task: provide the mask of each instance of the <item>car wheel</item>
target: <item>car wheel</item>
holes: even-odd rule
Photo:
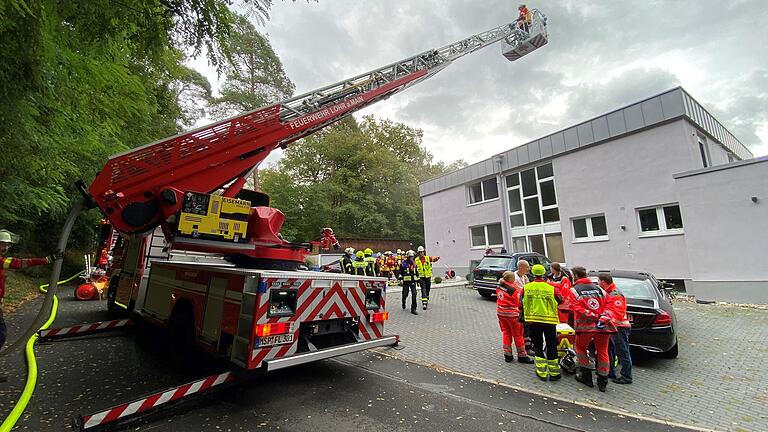
[[[676,341],[675,345],[669,350],[661,354],[661,357],[668,359],[673,359],[678,357],[679,351],[679,343]]]

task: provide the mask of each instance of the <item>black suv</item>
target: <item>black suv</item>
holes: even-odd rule
[[[477,267],[473,271],[473,286],[481,296],[488,298],[495,294],[498,281],[501,277],[504,271],[516,271],[518,260],[523,259],[527,261],[532,266],[536,264],[543,264],[549,274],[551,261],[544,255],[534,252],[520,252],[511,254],[493,254],[484,256]],[[529,272],[528,276],[529,280],[533,280],[533,275]],[[563,267],[563,271],[570,275],[570,271]]]

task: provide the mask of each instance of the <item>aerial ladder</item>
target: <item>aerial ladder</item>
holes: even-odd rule
[[[546,16],[534,9],[527,32],[511,22],[439,48],[424,52],[322,88],[110,157],[88,188],[82,180],[76,184],[84,199],[74,206],[62,230],[57,249],[63,251],[74,221],[83,206],[98,207],[121,237],[119,272],[111,277],[108,292],[108,310],[120,305],[126,314],[166,328],[181,351],[189,341],[209,353],[228,357],[241,370],[274,370],[371,348],[396,344],[400,338],[384,335],[386,280],[382,278],[316,272],[296,271],[310,252],[310,245],[287,242],[280,235],[284,214],[269,206],[269,196],[245,189],[246,179],[273,150],[283,148],[349,115],[434,76],[461,57],[501,41],[503,55],[513,62],[548,43]],[[190,389],[208,389],[232,381],[232,374],[227,372],[79,418],[80,430],[92,430],[140,413],[192,393]],[[54,291],[52,287],[34,324],[22,340],[26,340],[48,315]],[[55,330],[54,333],[76,333],[92,327],[99,329],[114,323],[102,323]],[[50,286],[55,288],[61,269],[61,259],[54,263]],[[327,248],[337,244],[333,233],[324,231],[322,245]],[[225,258],[217,263],[203,262],[206,255]],[[160,248],[168,259],[150,259]],[[164,237],[165,247],[155,246],[157,236]],[[174,261],[170,257],[180,250],[183,259]]]

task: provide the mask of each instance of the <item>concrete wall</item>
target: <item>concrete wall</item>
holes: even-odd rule
[[[672,235],[653,237],[641,237],[636,208],[679,202],[673,176],[682,170],[702,167],[697,144],[686,121],[679,120],[600,145],[568,154],[553,161],[556,190],[559,203],[566,260],[570,266],[580,265],[593,269],[623,269],[652,271],[658,278],[685,279],[690,277],[686,249],[686,235]],[[585,243],[574,242],[571,219],[601,213],[605,214],[609,240]],[[686,232],[687,220],[683,217],[683,225]]]
[[[692,281],[685,284],[699,299],[755,303],[768,303],[768,266],[765,259],[765,246],[768,242],[768,157],[754,159],[676,175],[675,179],[686,233],[687,255],[690,266]],[[752,197],[757,197],[757,202],[752,202]]]
[[[466,186],[462,185],[423,197],[423,209],[425,225],[425,246],[428,254],[442,257],[434,266],[436,275],[442,276],[446,267],[452,267],[458,276],[464,276],[468,272],[470,260],[483,258],[485,249],[471,249],[470,234],[469,227],[474,226],[500,222],[501,214],[501,199],[467,206]]]

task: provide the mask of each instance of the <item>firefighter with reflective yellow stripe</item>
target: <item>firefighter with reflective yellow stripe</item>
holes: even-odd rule
[[[355,274],[353,265],[352,264],[354,260],[355,256],[355,250],[351,247],[346,248],[343,256],[340,261],[341,269],[343,273],[348,274]]]
[[[421,289],[421,297],[423,310],[427,310],[431,285],[432,273],[432,263],[438,261],[440,257],[438,256],[430,256],[426,255],[424,246],[419,246],[417,249],[418,255],[415,259],[415,264]]]
[[[408,296],[410,292],[412,297],[411,302],[411,313],[417,315],[416,284],[418,281],[418,276],[414,260],[415,254],[413,250],[409,250],[406,254],[406,258],[400,263],[400,272],[403,283],[402,294],[402,308],[405,309]]]
[[[562,302],[562,297],[556,292],[554,287],[545,281],[546,268],[539,263],[532,267],[531,271],[535,278],[532,282],[525,284],[521,297],[521,309],[520,316],[527,325],[535,354],[534,361],[538,378],[543,381],[555,381],[561,378],[557,347],[557,332],[556,327],[559,322],[558,311],[558,304]],[[546,354],[544,349],[546,342]]]
[[[366,248],[364,251],[364,259],[369,266],[368,271],[368,276],[377,276],[378,274],[376,267],[377,266],[376,259],[373,255],[373,250],[370,248]]]
[[[8,251],[14,241],[14,236],[8,230],[0,230],[0,348],[5,344],[7,331],[5,322],[3,317],[2,302],[5,292],[5,288],[6,278],[5,271],[21,269],[48,264],[61,257],[63,253],[57,252],[45,258],[19,258],[7,256]],[[0,375],[0,382],[8,381],[6,375]]]
[[[354,272],[353,274],[363,276],[372,276],[368,271],[369,263],[365,260],[365,256],[363,251],[356,251],[356,260],[352,261],[352,265]]]

